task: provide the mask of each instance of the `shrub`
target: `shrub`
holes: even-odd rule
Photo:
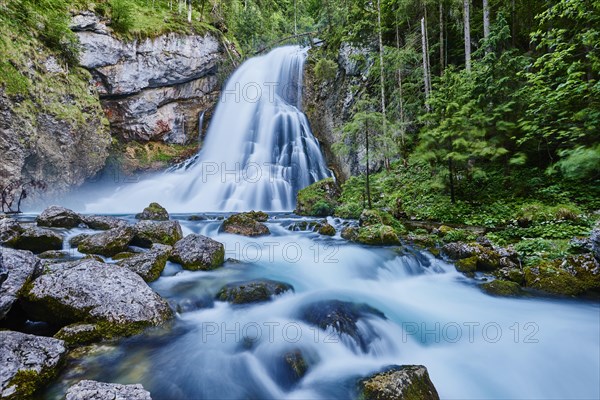
[[[111,12],[111,25],[115,31],[125,34],[133,27],[133,14],[131,8],[131,4],[126,0],[110,0]]]
[[[324,58],[320,58],[317,62],[314,69],[316,78],[320,81],[328,81],[333,79],[336,77],[337,69],[337,65],[334,61]]]

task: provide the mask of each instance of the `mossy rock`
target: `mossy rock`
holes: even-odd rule
[[[444,236],[453,231],[454,229],[448,226],[444,225],[443,225],[438,228],[438,229],[441,235]]]
[[[583,294],[586,290],[585,285],[568,272],[551,264],[544,264],[534,267],[525,267],[524,272],[525,282],[527,287],[555,294],[567,296],[575,296]]]
[[[364,227],[376,225],[383,224],[382,218],[378,212],[374,210],[365,209],[362,212],[359,219],[359,226]]]
[[[244,214],[258,222],[266,222],[268,219],[268,214],[262,211],[251,211],[244,213]]]
[[[358,233],[355,239],[356,242],[369,245],[396,245],[401,243],[396,232],[391,226],[379,224],[365,227],[361,227],[358,229]]]
[[[144,209],[142,213],[136,215],[135,218],[143,220],[166,221],[170,219],[169,215],[166,209],[159,204],[154,202]]]
[[[354,227],[346,227],[342,229],[341,236],[342,238],[350,241],[354,241],[357,239],[358,235],[358,228]]]
[[[299,215],[323,217],[333,215],[338,204],[341,191],[337,184],[333,178],[327,178],[311,185],[299,191],[297,195],[297,203],[295,213]]]
[[[103,339],[102,333],[96,324],[75,323],[62,328],[53,336],[56,338],[64,341],[70,347],[89,344],[99,341]]]
[[[374,374],[367,378],[359,381],[359,399],[364,400],[439,400],[439,396],[430,378],[426,368],[422,366],[389,366],[381,372]]]
[[[520,285],[514,282],[500,280],[496,280],[491,282],[485,283],[481,285],[482,290],[487,293],[494,296],[502,296],[506,297],[517,296],[521,295],[523,292]]]
[[[293,287],[287,283],[269,280],[255,280],[251,281],[231,283],[223,287],[216,296],[217,300],[229,302],[233,304],[242,304],[264,302],[271,300],[275,296],[291,290],[293,291]]]
[[[494,272],[494,276],[500,279],[509,281],[514,282],[520,285],[525,285],[524,277],[524,273],[522,269],[518,268],[502,268]]]
[[[82,240],[78,245],[78,252],[90,254],[97,254],[109,257],[125,251],[128,249],[130,243],[134,237],[135,232],[132,227],[126,226],[128,227],[115,228],[89,236]]]
[[[252,237],[266,235],[270,234],[270,231],[267,226],[255,219],[255,217],[264,220],[264,216],[254,212],[250,213],[245,213],[235,214],[227,218],[221,225],[220,230],[227,233],[235,234]]]
[[[117,254],[112,257],[113,260],[121,260],[125,259],[130,258],[136,255],[136,253],[130,252],[122,252]]]
[[[477,270],[477,257],[473,256],[474,257],[470,257],[463,259],[458,260],[455,264],[456,268],[459,272],[468,273],[472,274],[473,273]]]
[[[320,227],[318,231],[319,234],[327,236],[335,236],[336,232],[335,228],[331,225],[328,223],[326,223]]]

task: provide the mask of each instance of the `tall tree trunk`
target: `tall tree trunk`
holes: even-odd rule
[[[380,69],[381,100],[382,116],[382,133],[385,138],[387,132],[386,125],[386,110],[385,87],[385,79],[384,72],[385,74],[384,63],[384,51],[382,35],[381,12],[381,1],[377,0],[378,14],[378,33],[379,47]],[[384,158],[384,162],[386,169],[390,169],[390,163],[389,159],[386,154]]]
[[[445,57],[444,53],[445,53],[444,30],[444,13],[443,0],[439,0],[439,31],[440,61],[440,77],[443,73],[445,68]]]
[[[449,177],[450,187],[451,197],[451,201],[454,205],[455,201],[455,196],[454,175],[454,171],[452,158],[449,158],[448,161]]]
[[[365,121],[365,139],[366,161],[366,192],[368,209],[372,208],[371,196],[370,185],[370,171],[369,162],[370,164],[369,155],[369,128],[368,121]]]
[[[490,33],[490,13],[489,0],[483,0],[483,20],[484,38],[486,41],[489,39]],[[490,47],[486,45],[486,52],[490,52],[491,51]]]
[[[430,107],[428,103],[430,92],[429,81],[429,77],[427,57],[427,48],[425,28],[425,18],[421,18],[422,47],[423,71],[424,75],[425,95],[426,103],[426,108],[429,113]]]
[[[187,0],[188,2],[188,6],[187,19],[188,23],[191,23],[192,21],[192,0]]]
[[[297,0],[294,0],[294,35],[297,35]]]
[[[467,71],[471,71],[471,43],[470,20],[470,0],[463,0],[464,14],[463,13],[464,21],[464,35],[465,57],[465,66]]]

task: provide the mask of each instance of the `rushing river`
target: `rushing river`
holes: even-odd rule
[[[272,235],[254,238],[218,233],[221,220],[188,221],[185,216],[178,216],[186,234],[194,232],[209,236],[225,244],[227,258],[233,258],[222,268],[207,272],[185,271],[169,263],[162,276],[150,285],[180,311],[168,327],[152,329],[139,336],[95,345],[70,360],[69,366],[47,394],[49,398],[60,398],[67,386],[82,378],[121,383],[141,383],[156,399],[325,399],[354,397],[356,379],[390,364],[424,364],[443,399],[596,399],[600,397],[600,310],[599,303],[551,298],[495,298],[480,292],[477,280],[466,278],[451,265],[425,251],[409,247],[366,247],[350,243],[338,237],[328,238],[315,233],[289,231],[288,227],[301,218],[287,214],[271,214],[268,224]],[[370,306],[380,312],[359,320],[358,329],[366,345],[361,347],[349,337],[318,329],[300,319],[301,309],[321,300],[341,300]],[[270,302],[241,306],[213,300],[219,289],[228,282],[267,278],[292,284],[295,290],[279,296]],[[309,367],[302,379],[295,379],[284,361],[284,355],[301,351]],[[329,219],[339,228],[341,221]]]

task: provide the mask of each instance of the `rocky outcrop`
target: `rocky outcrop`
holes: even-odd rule
[[[202,235],[190,234],[175,244],[171,253],[170,260],[183,266],[183,268],[191,270],[209,270],[217,268],[223,264],[224,260],[224,245],[212,239]]]
[[[53,378],[66,354],[66,348],[63,341],[52,338],[35,336],[12,331],[0,331],[0,388],[0,398],[5,399],[21,399],[30,398],[39,387]]]
[[[341,194],[341,190],[333,178],[327,178],[302,189],[298,192],[295,213],[299,215],[308,216],[314,216],[321,217],[333,215],[335,209],[339,202],[339,198]]]
[[[98,324],[103,337],[109,337],[116,335],[131,335],[148,326],[156,326],[167,320],[171,315],[171,311],[166,302],[147,285],[141,277],[126,268],[87,259],[64,265],[58,264],[33,281],[27,291],[22,294],[23,306],[28,314],[37,319],[61,325],[82,322]]]
[[[217,295],[217,299],[221,301],[226,301],[235,304],[241,304],[263,302],[271,300],[275,296],[279,295],[293,289],[291,285],[281,282],[269,280],[253,280],[255,281],[237,282],[231,283],[222,288]]]
[[[227,233],[236,234],[247,236],[261,236],[270,234],[270,231],[267,226],[255,218],[266,220],[259,213],[253,212],[236,214],[235,214],[227,218],[221,225],[220,230]]]
[[[0,320],[6,317],[6,316],[15,302],[21,289],[31,280],[41,273],[41,263],[30,251],[22,251],[5,248],[0,247],[0,273],[3,277],[3,281],[0,284]]]
[[[120,266],[127,268],[141,276],[146,282],[152,282],[159,278],[160,275],[164,269],[172,248],[169,246],[158,244],[154,244],[148,252],[137,254],[122,260],[117,263]]]
[[[69,388],[66,394],[66,400],[102,400],[113,399],[117,400],[121,399],[126,400],[152,400],[149,392],[145,390],[141,384],[129,385],[106,383],[89,380],[83,380]]]
[[[165,221],[169,220],[170,217],[166,209],[159,204],[155,202],[153,202],[140,213],[136,215],[136,219],[144,220]]]
[[[218,80],[216,74],[220,62],[224,56],[222,45],[215,34],[207,33],[202,35],[170,33],[153,38],[122,40],[111,33],[102,20],[88,13],[74,16],[72,24],[82,48],[80,63],[91,72],[109,121],[113,135],[124,141],[162,141],[173,144],[187,144],[195,140],[199,133],[198,123],[200,114],[213,108],[218,98]]]
[[[0,221],[0,243],[6,246],[18,249],[31,251],[35,253],[40,253],[51,250],[61,250],[63,245],[63,237],[58,233],[48,229],[40,228],[33,226],[21,226],[17,221],[7,218]]]
[[[321,80],[314,74],[314,58],[310,53],[305,74],[304,110],[310,122],[314,136],[319,140],[327,161],[335,172],[338,177],[345,179],[352,175],[356,175],[362,172],[360,160],[364,158],[362,153],[352,152],[346,156],[336,155],[332,149],[333,145],[342,141],[341,126],[350,119],[352,107],[361,92],[356,87],[364,87],[363,77],[367,75],[372,62],[369,56],[369,49],[356,47],[344,42],[340,48],[337,61],[338,69],[335,78],[328,80]]]
[[[149,248],[154,243],[158,243],[168,245],[173,245],[178,241],[182,239],[183,235],[181,227],[178,221],[158,221],[142,220],[135,224],[133,228],[134,232],[135,232],[132,244],[137,246]]]
[[[50,206],[43,211],[36,219],[38,226],[51,227],[73,228],[79,225],[82,221],[81,217],[73,211],[59,206]]]
[[[590,237],[591,246],[591,250],[597,260],[600,261],[600,223],[598,223],[594,229],[592,231]]]
[[[78,250],[83,253],[93,254],[97,254],[109,257],[127,250],[129,245],[133,238],[135,233],[133,227],[128,227],[116,228],[100,233],[88,236],[81,240],[78,244]]]
[[[359,382],[359,398],[367,400],[439,400],[439,396],[430,378],[427,370],[424,366],[412,365],[404,366],[392,366],[388,367],[383,371],[372,375],[364,379]]]

